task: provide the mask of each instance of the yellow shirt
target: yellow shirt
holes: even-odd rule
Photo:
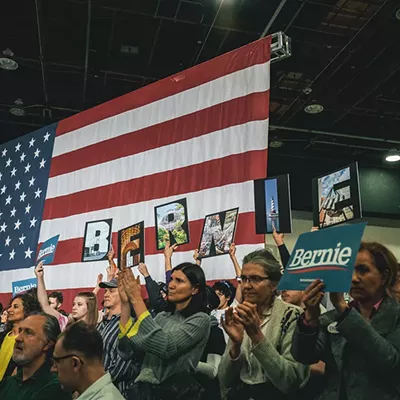
[[[12,356],[16,338],[17,337],[16,335],[12,336],[12,332],[9,332],[5,337],[0,349],[0,381],[2,380],[6,371]]]

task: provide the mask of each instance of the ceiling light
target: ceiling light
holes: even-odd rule
[[[307,105],[304,109],[304,111],[309,114],[316,114],[321,113],[324,109],[324,107],[320,104],[314,103]]]
[[[18,63],[11,58],[15,55],[14,54],[10,49],[7,49],[2,52],[3,56],[1,57],[0,58],[0,68],[4,70],[16,70],[18,67]]]
[[[18,117],[25,116],[25,111],[23,107],[24,102],[20,99],[18,99],[14,102],[15,106],[15,107],[10,108],[9,112],[13,115]]]
[[[270,141],[269,146],[271,148],[280,148],[284,146],[284,143],[282,141],[275,139],[274,139]]]
[[[396,162],[400,161],[400,153],[396,150],[392,150],[386,155],[385,160],[388,162]]]

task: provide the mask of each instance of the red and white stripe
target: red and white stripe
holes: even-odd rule
[[[146,260],[151,275],[157,280],[164,280],[163,254],[156,250],[154,207],[179,198],[186,198],[190,223],[190,244],[180,246],[173,259],[174,264],[190,260],[193,251],[198,245],[205,215],[239,206],[239,218],[235,240],[239,258],[263,243],[263,235],[255,235],[253,180],[265,177],[267,160],[270,62],[270,38],[266,38],[217,58],[60,122],[57,129],[40,237],[40,242],[60,233],[60,240],[53,266],[46,268],[45,277],[48,289],[71,289],[71,293],[80,288],[94,287],[98,272],[105,272],[106,262],[81,262],[85,222],[113,218],[113,244],[117,246],[117,231],[136,222],[144,220]],[[228,255],[204,260],[203,266],[208,280],[234,277],[234,271]],[[32,269],[0,272],[0,292],[9,292],[13,281],[32,277]]]

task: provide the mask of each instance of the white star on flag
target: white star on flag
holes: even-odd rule
[[[35,158],[39,157],[40,151],[40,150],[38,147],[34,153],[34,158]]]
[[[11,241],[11,239],[9,235],[6,239],[5,244],[5,246],[9,246]]]
[[[34,143],[35,143],[35,139],[33,137],[29,142],[29,147],[33,147]]]
[[[3,175],[0,171],[0,181],[2,179]]]
[[[26,197],[26,194],[23,192],[20,196],[20,202],[24,202]]]
[[[26,252],[25,250],[25,258],[31,258],[31,256],[33,252],[33,251],[30,250],[30,246]]]
[[[4,194],[7,188],[7,186],[3,185],[3,188],[2,186],[0,194]]]
[[[25,207],[25,214],[29,213],[31,208],[30,204],[29,203],[27,207]]]
[[[35,181],[35,179],[33,176],[29,181],[29,187],[33,186]]]
[[[25,158],[26,158],[26,154],[24,153],[22,153],[20,157],[20,162],[24,162]]]
[[[19,190],[20,188],[21,183],[19,180],[15,185],[15,190]]]
[[[40,163],[40,168],[44,168],[45,167],[46,159],[45,161],[43,157]]]
[[[28,163],[25,167],[25,173],[29,172],[31,167],[32,166]]]
[[[18,219],[16,223],[15,222],[15,226],[14,230],[19,230],[21,224],[22,224],[19,219]]]
[[[12,160],[9,158],[6,162],[6,167],[9,167],[11,164]]]
[[[40,195],[42,191],[39,187],[35,193],[34,191],[35,195],[35,198],[40,198]]]
[[[15,206],[11,211],[10,213],[12,214],[9,216],[14,217],[15,217],[15,216],[17,209],[16,211]]]
[[[9,252],[10,256],[10,258],[8,259],[11,259],[9,260],[14,259],[15,254],[16,254],[14,250],[14,248],[10,254]]]
[[[7,153],[7,149],[3,149],[2,153],[2,157],[5,157]]]
[[[2,211],[1,213],[0,211],[0,218],[3,214]]]
[[[3,223],[0,227],[0,232],[5,232],[5,231],[7,227],[7,226],[4,221]]]
[[[47,132],[44,137],[44,142],[48,141],[50,136],[51,135]]]
[[[15,175],[17,171],[18,170],[14,167],[11,171],[11,176],[15,176]]]
[[[26,239],[26,235],[25,237],[22,233],[22,235],[19,239],[20,243],[19,242],[20,246],[22,244],[24,244],[24,240]]]
[[[31,221],[30,219],[30,227],[35,227],[35,225],[37,221],[38,220],[34,217]]]
[[[21,145],[19,142],[15,147],[15,152],[18,152],[20,150],[21,146]]]
[[[5,205],[11,204],[12,197],[10,195],[6,198],[6,202]]]

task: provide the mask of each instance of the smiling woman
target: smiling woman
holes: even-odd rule
[[[41,311],[41,307],[37,299],[30,294],[25,293],[15,296],[13,299],[8,310],[8,325],[7,330],[0,334],[0,381],[5,377],[12,374],[16,366],[12,359],[11,359],[16,338],[19,332],[19,323],[32,313]]]

